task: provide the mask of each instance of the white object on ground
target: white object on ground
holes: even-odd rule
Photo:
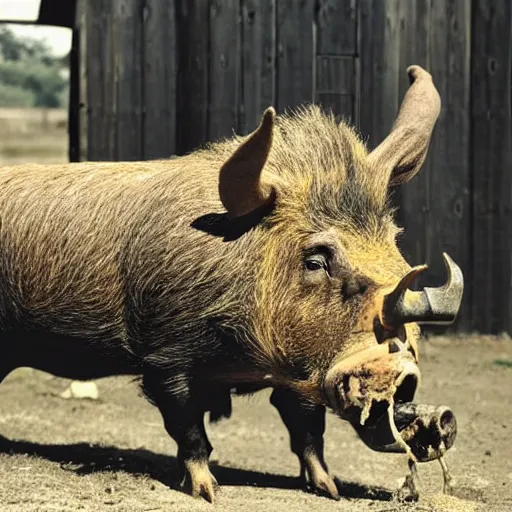
[[[84,381],[73,381],[69,386],[60,396],[65,399],[74,398],[82,399],[87,398],[94,400],[98,399],[99,395],[97,386],[94,381],[82,382]]]

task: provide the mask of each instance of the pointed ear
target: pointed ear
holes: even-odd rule
[[[275,191],[269,184],[265,184],[261,178],[261,174],[268,157],[272,144],[275,113],[274,108],[270,107],[264,112],[259,126],[237,149],[221,168],[219,178],[219,192],[220,198],[230,217],[239,217],[247,214],[263,206],[272,203],[275,199]]]
[[[440,112],[441,102],[439,95],[433,83],[431,75],[419,66],[409,66],[407,71],[411,85],[404,98],[397,118],[390,133],[382,143],[369,154],[368,158],[375,169],[382,173],[377,179],[384,190],[389,186],[402,184],[412,179],[419,171],[425,159],[433,129]]]

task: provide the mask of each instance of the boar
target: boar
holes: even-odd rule
[[[205,433],[204,416],[210,410],[214,419],[230,414],[230,389],[243,394],[267,387],[273,388],[272,399],[289,431],[292,451],[299,457],[301,472],[315,488],[337,499],[338,491],[323,458],[323,438],[326,406],[355,425],[363,438],[365,425],[377,425],[396,403],[411,402],[419,379],[418,358],[419,322],[452,322],[459,308],[462,291],[461,270],[446,256],[450,283],[438,289],[408,290],[411,281],[424,267],[410,268],[397,247],[397,228],[390,203],[390,188],[409,181],[421,168],[441,103],[430,74],[416,65],[408,69],[411,84],[389,137],[370,152],[352,128],[314,106],[303,107],[293,114],[277,116],[273,108],[267,108],[257,129],[248,136],[220,141],[182,157],[142,162],[92,162],[61,165],[26,165],[0,168],[0,324],[3,332],[0,347],[0,381],[15,367],[28,366],[66,378],[91,379],[120,374],[139,375],[142,392],[160,411],[168,434],[177,442],[182,485],[193,495],[214,501],[217,484],[207,465],[212,448]]]

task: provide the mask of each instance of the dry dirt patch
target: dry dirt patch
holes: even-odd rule
[[[44,164],[68,162],[67,109],[27,108],[0,108],[0,164],[19,164],[33,162]]]
[[[442,478],[438,463],[423,464],[419,468],[423,495],[418,503],[406,505],[393,501],[393,493],[406,471],[406,461],[400,455],[375,453],[363,446],[349,426],[329,414],[326,438],[327,461],[339,480],[344,499],[338,503],[297,489],[297,462],[289,450],[286,430],[268,400],[268,392],[262,392],[249,399],[235,399],[232,419],[207,426],[213,446],[213,471],[222,486],[215,508],[219,510],[276,511],[427,511],[512,511],[512,451],[510,440],[512,425],[512,341],[507,338],[475,337],[439,338],[423,342],[421,364],[423,379],[417,400],[452,406],[458,420],[459,436],[447,459],[456,481],[455,497],[441,494]],[[136,384],[126,377],[98,380],[100,400],[63,400],[59,395],[70,382],[40,372],[19,370],[9,375],[0,388],[0,510],[9,512],[52,511],[189,511],[214,510],[211,505],[193,499],[172,488],[175,481],[175,446],[165,433],[158,412],[138,395]]]

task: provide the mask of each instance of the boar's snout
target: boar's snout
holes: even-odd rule
[[[359,414],[359,422],[363,425],[371,415],[375,415],[380,407],[372,404],[387,404],[386,408],[396,403],[412,401],[420,376],[415,358],[399,334],[404,325],[408,323],[437,323],[448,324],[454,321],[460,307],[463,291],[463,276],[461,270],[447,254],[443,253],[444,260],[448,275],[447,283],[439,288],[426,288],[416,292],[408,289],[415,277],[428,267],[425,265],[412,268],[388,294],[384,295],[379,310],[379,324],[388,333],[383,336],[376,336],[375,344],[335,363],[328,372],[324,384],[329,403],[342,417],[354,422],[354,415]]]
[[[398,403],[389,409],[387,414],[380,415],[374,423],[363,426],[353,424],[356,431],[364,443],[370,448],[376,451],[401,453],[410,451],[418,462],[427,462],[441,457],[453,446],[457,433],[457,424],[455,416],[449,407],[436,405],[407,403]]]
[[[412,354],[406,350],[401,350],[397,352],[393,349],[394,340],[392,339],[381,344],[355,354],[334,365],[326,377],[325,388],[331,407],[345,420],[362,425],[375,422],[394,403],[408,402],[412,401],[420,380],[420,372]]]
[[[357,353],[333,366],[326,377],[326,392],[331,406],[341,418],[350,422],[363,441],[370,447],[382,452],[388,447],[395,447],[394,451],[408,452],[414,456],[406,441],[400,435],[395,424],[393,417],[396,406],[412,402],[420,380],[420,372],[412,353],[406,349],[397,351],[392,348],[393,340],[389,340],[369,349]]]
[[[379,315],[380,325],[387,334],[383,336],[376,336],[374,345],[353,354],[333,364],[327,374],[324,383],[324,389],[329,404],[341,418],[348,420],[368,446],[381,451],[405,451],[418,460],[429,460],[443,453],[452,446],[456,431],[456,423],[452,411],[414,409],[415,405],[405,405],[411,403],[420,380],[420,373],[415,356],[408,343],[399,333],[407,323],[434,323],[448,324],[454,322],[461,303],[463,290],[463,277],[460,269],[446,253],[443,258],[449,275],[446,284],[437,288],[428,288],[415,292],[408,289],[413,280],[426,266],[414,267],[402,278],[392,291],[383,296]],[[420,433],[424,431],[433,439],[440,438],[438,443],[431,442],[428,452],[412,451],[411,446],[420,446],[418,439],[423,439]],[[414,429],[397,425],[394,417],[397,412],[408,419],[407,425],[414,424]],[[403,436],[398,432],[401,427],[405,428]]]

